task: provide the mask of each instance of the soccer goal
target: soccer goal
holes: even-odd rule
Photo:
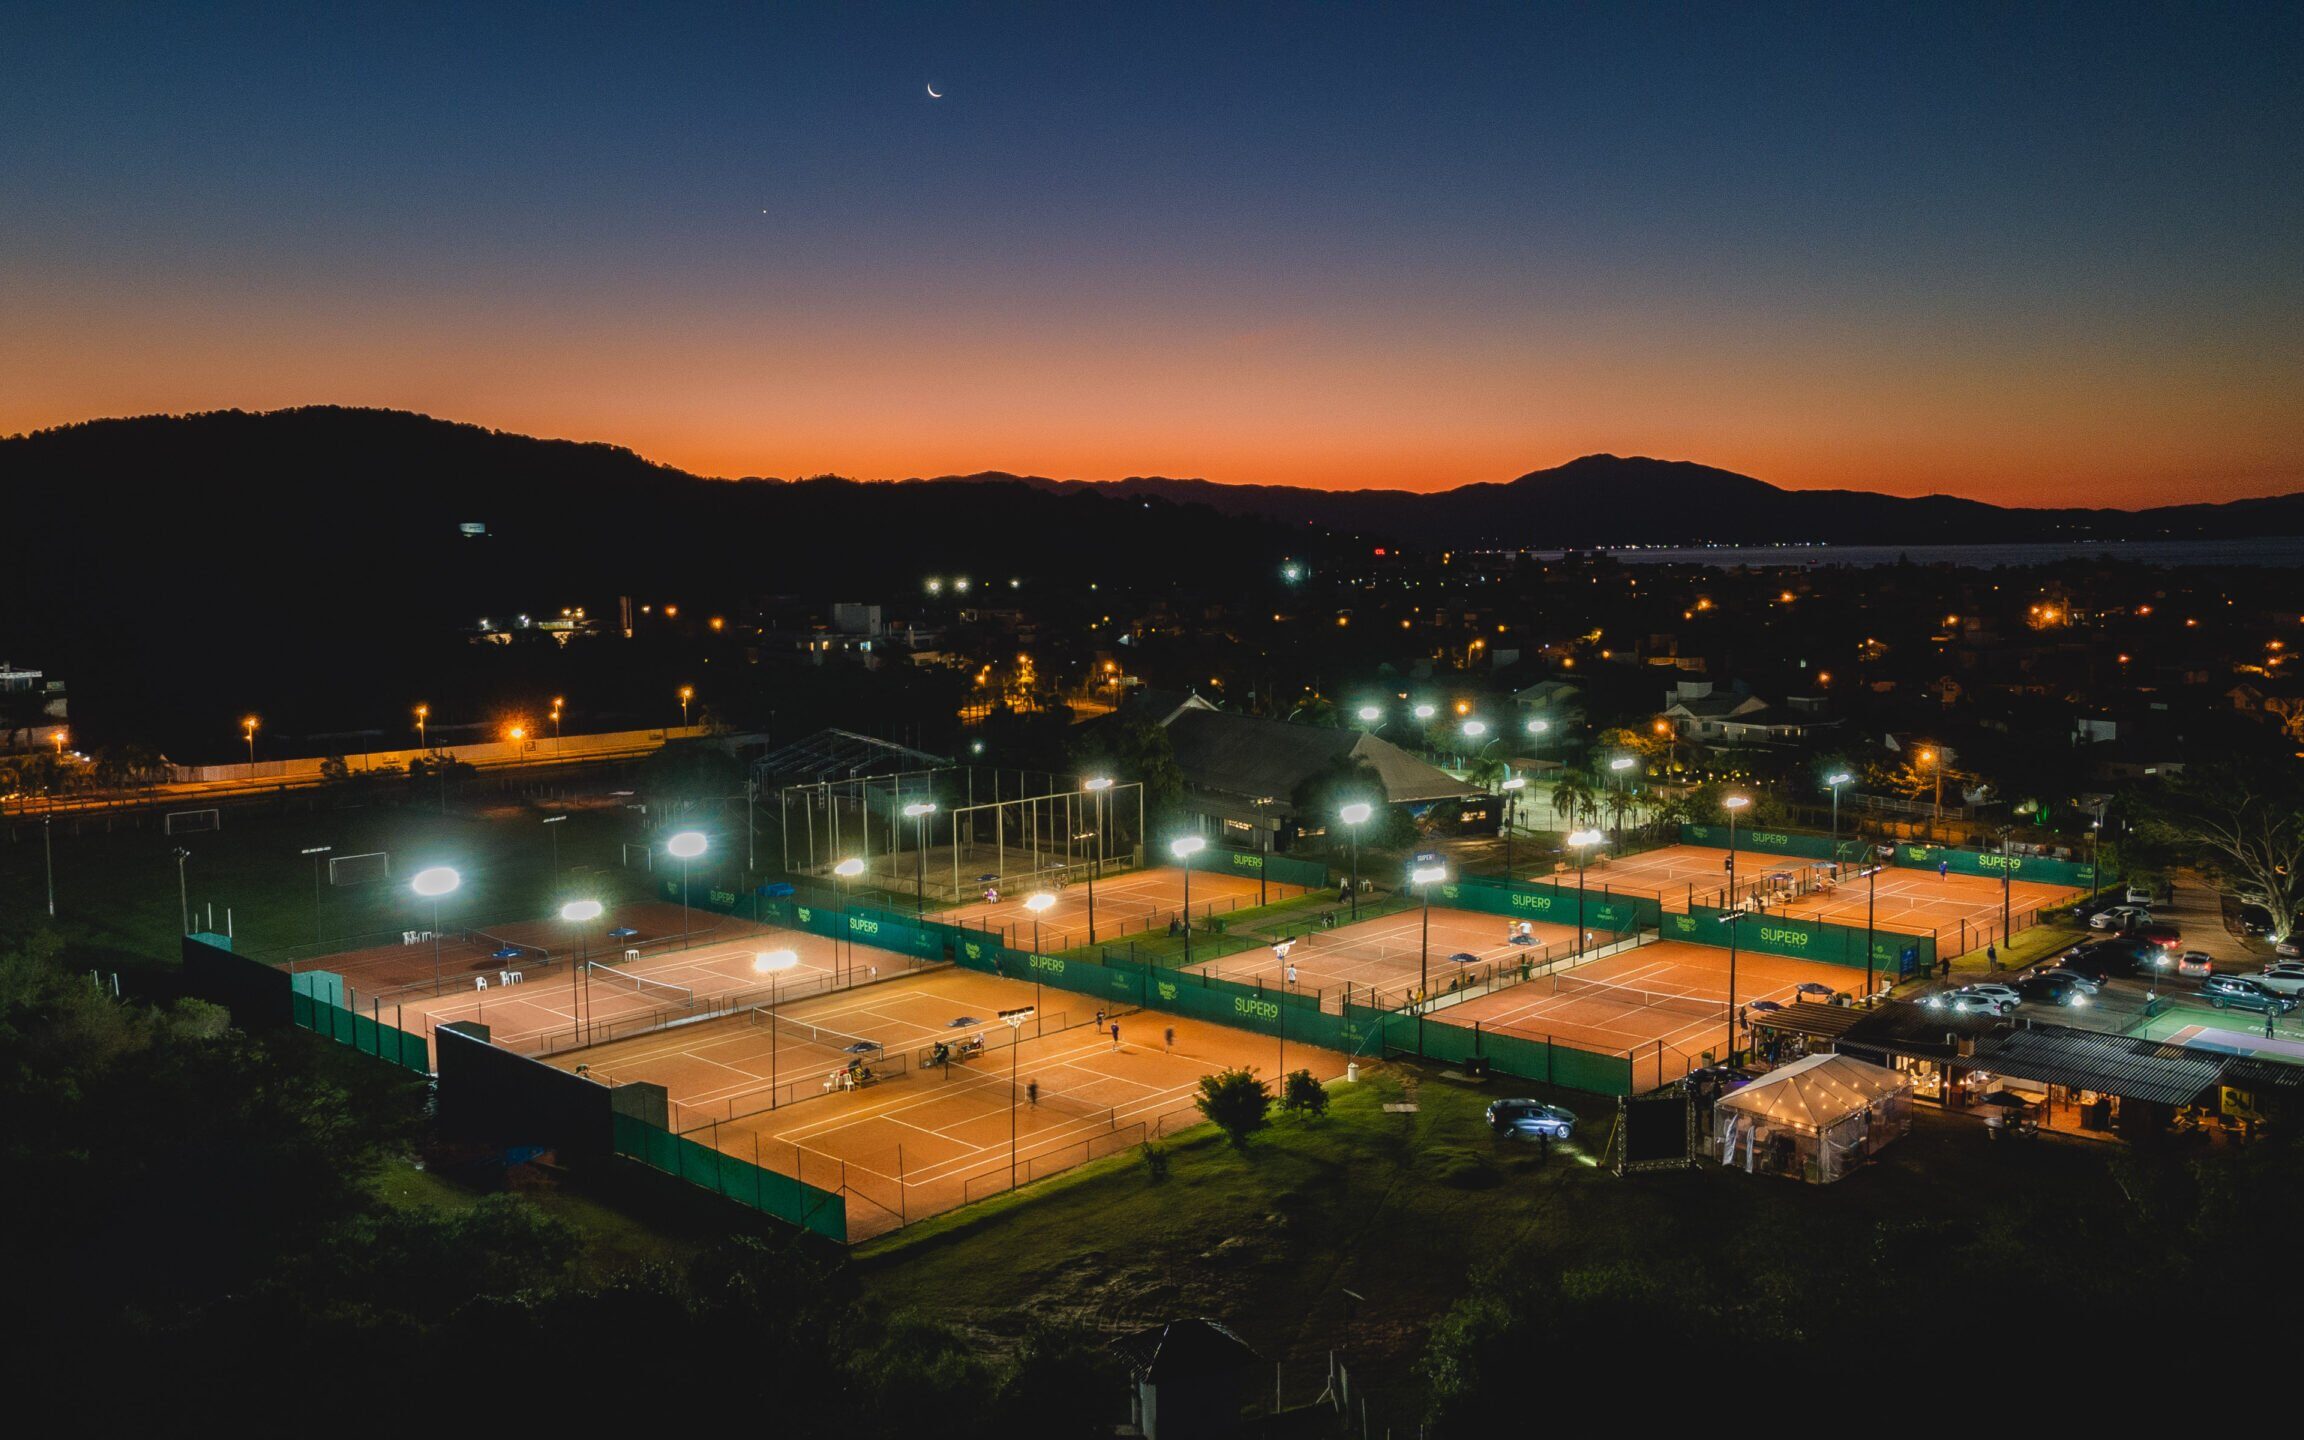
[[[220,809],[209,808],[165,813],[164,819],[164,833],[172,835],[221,830]]]
[[[391,876],[388,852],[371,852],[361,854],[330,856],[328,870],[330,884],[338,886],[364,884],[388,881]]]

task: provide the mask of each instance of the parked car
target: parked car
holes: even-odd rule
[[[1927,1008],[1963,1015],[1982,1015],[1997,1018],[2006,1015],[2013,1007],[2013,1003],[1994,997],[1962,990],[1930,996],[1924,1003]]]
[[[2057,967],[2101,981],[2110,978],[2132,977],[2151,968],[2147,957],[2150,952],[2142,947],[2118,945],[2114,946],[2087,946],[2066,955],[2057,962]]]
[[[2276,993],[2249,977],[2237,976],[2212,976],[2202,982],[2200,993],[2213,1008],[2222,1009],[2232,1007],[2285,1014],[2295,1009],[2298,1002],[2294,997]]]
[[[2087,974],[2052,963],[2025,972],[2019,976],[2016,982],[2019,986],[2027,980],[2044,980],[2052,984],[2076,987],[2093,996],[2102,990],[2105,982],[2101,976]]]
[[[1541,1136],[1564,1140],[1571,1137],[1576,1120],[1574,1113],[1562,1107],[1527,1098],[1496,1100],[1486,1110],[1487,1121],[1495,1131],[1531,1138]]]
[[[2274,928],[2271,912],[2262,906],[2244,905],[2238,911],[2235,922],[2238,932],[2247,936],[2268,936]]]
[[[2149,911],[2139,906],[2123,904],[2101,911],[2091,917],[2089,923],[2091,929],[2123,931],[2151,920]]]
[[[2015,989],[2022,1002],[2041,1006],[2075,1008],[2086,1006],[2090,1001],[2092,992],[2068,972],[2051,970],[2033,974],[2017,982]]]
[[[2147,918],[2129,932],[2133,937],[2171,949],[2178,948],[2181,942],[2181,929],[2172,922]]]
[[[2261,974],[2253,977],[2258,985],[2275,993],[2294,996],[2304,991],[2304,960],[2276,960],[2266,966]]]
[[[2277,958],[2304,958],[2304,940],[2292,934],[2289,938],[2274,943],[2274,953]]]
[[[1996,982],[1979,982],[1962,986],[1956,993],[1983,995],[2009,1006],[2017,1004],[2022,997],[2011,984]]]
[[[2126,886],[2123,898],[2126,904],[2138,906],[2148,906],[2154,902],[2155,897],[2149,886],[2131,883]]]
[[[2176,957],[2174,968],[2179,975],[2195,978],[2205,978],[2214,972],[2213,958],[2207,952],[2195,949],[2183,951]]]

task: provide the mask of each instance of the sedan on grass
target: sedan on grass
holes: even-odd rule
[[[1571,1137],[1576,1120],[1574,1113],[1562,1107],[1527,1098],[1496,1100],[1487,1107],[1486,1118],[1493,1130],[1526,1138],[1547,1138],[1565,1140]]]

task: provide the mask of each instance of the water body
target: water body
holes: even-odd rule
[[[1609,549],[1605,553],[1624,563],[1676,563],[1723,567],[1874,567],[1903,563],[1988,568],[2035,566],[2080,559],[2110,559],[2169,568],[2250,566],[2304,568],[2304,537],[2285,536],[2224,540],[2179,540],[2036,542],[1954,545],[1801,545]]]

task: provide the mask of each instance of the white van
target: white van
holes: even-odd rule
[[[2152,904],[2155,898],[2152,888],[2147,884],[2131,882],[2125,888],[2124,903],[2131,905],[2148,906]]]

